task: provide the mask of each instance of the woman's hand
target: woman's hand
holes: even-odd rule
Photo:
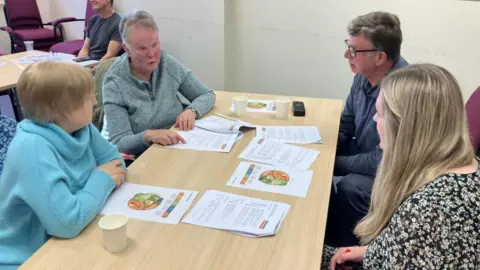
[[[340,269],[351,269],[351,267],[347,265],[348,262],[361,263],[364,257],[367,250],[368,246],[364,246],[358,247],[354,247],[342,248],[338,249],[338,250],[332,258],[330,264],[330,270],[336,270],[337,265],[340,266]]]
[[[122,185],[125,181],[126,176],[126,172],[127,172],[125,168],[121,167],[122,163],[122,161],[117,159],[112,161],[111,161],[97,167],[98,170],[102,171],[110,176],[114,182],[117,188]]]
[[[180,143],[178,142],[186,143],[186,141],[177,133],[173,131],[169,130],[147,130],[145,133],[144,138],[146,142],[158,144],[165,146]]]
[[[189,109],[188,109],[183,112],[177,116],[175,127],[181,129],[179,130],[186,131],[191,130],[193,129],[195,125],[195,121],[197,114],[193,110]]]

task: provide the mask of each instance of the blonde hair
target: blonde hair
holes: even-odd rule
[[[367,244],[377,237],[388,224],[393,215],[403,202],[416,191],[450,169],[470,164],[474,158],[474,154],[468,134],[463,100],[460,88],[456,80],[450,72],[443,68],[432,64],[416,64],[396,71],[383,80],[381,93],[384,123],[383,157],[373,187],[371,204],[368,215],[356,226],[355,232],[361,239],[363,244]]]
[[[24,70],[19,79],[17,89],[19,99],[25,118],[40,122],[55,122],[66,119],[71,112],[83,105],[88,96],[94,93],[93,79],[91,73],[86,68],[74,63],[68,63],[49,61],[35,63],[29,66]]]

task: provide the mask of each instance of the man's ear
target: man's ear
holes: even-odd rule
[[[127,45],[124,43],[122,43],[122,47],[125,52],[129,57],[131,54],[131,52]]]
[[[386,53],[382,51],[381,51],[376,54],[376,62],[377,66],[380,66],[383,65],[387,60],[388,62],[388,58]]]

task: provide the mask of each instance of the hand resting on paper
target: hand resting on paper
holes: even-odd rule
[[[188,109],[183,112],[177,116],[175,127],[178,128],[183,131],[188,131],[193,129],[195,125],[196,113],[190,109]]]
[[[186,143],[186,141],[177,133],[173,131],[164,129],[160,129],[158,130],[147,130],[145,133],[144,137],[146,142],[150,143],[159,144],[164,146],[169,145],[176,144],[180,142],[182,143]]]

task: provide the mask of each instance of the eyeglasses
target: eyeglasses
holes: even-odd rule
[[[346,47],[349,51],[352,58],[355,58],[357,55],[357,53],[366,52],[375,52],[379,51],[377,49],[361,50],[357,50],[351,46],[348,42],[348,40],[345,40]]]

